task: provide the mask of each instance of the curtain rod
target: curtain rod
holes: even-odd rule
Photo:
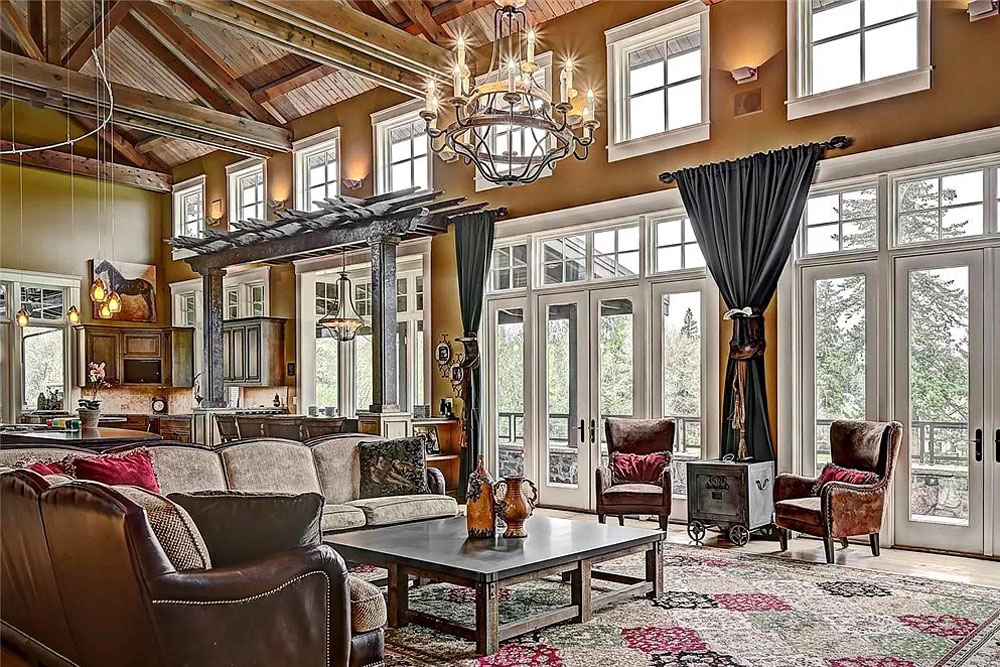
[[[853,144],[853,138],[848,136],[838,135],[833,137],[829,140],[820,144],[825,149],[843,150],[849,147]],[[671,172],[667,171],[659,174],[658,178],[661,183],[668,184],[674,182],[676,172]]]

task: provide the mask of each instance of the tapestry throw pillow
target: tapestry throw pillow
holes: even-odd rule
[[[425,441],[421,436],[382,441],[362,443],[358,444],[360,464],[360,495],[361,499],[391,496],[422,494],[430,493],[426,478],[426,458]]]
[[[78,479],[101,482],[110,485],[136,486],[158,494],[160,489],[156,478],[151,456],[146,448],[141,447],[120,453],[106,454],[89,457],[77,457],[67,461],[65,467],[68,472]]]
[[[167,498],[185,509],[191,517],[204,539],[214,567],[238,565],[262,558],[284,550],[321,544],[321,521],[323,497],[318,493],[286,494],[221,491],[203,491],[199,492],[169,494]]]
[[[659,484],[663,473],[670,461],[670,452],[661,452],[646,454],[637,454],[617,452],[611,454],[610,465],[611,463],[612,484],[636,483]]]
[[[815,496],[819,496],[824,485],[829,482],[834,481],[839,481],[851,484],[871,484],[878,480],[878,475],[869,471],[861,471],[842,467],[832,463],[827,463],[824,467],[819,477],[812,487],[811,493]]]
[[[210,569],[212,565],[210,554],[203,538],[191,517],[182,507],[159,495],[134,486],[120,486],[115,489],[130,500],[146,510],[147,518],[154,534],[171,564],[179,571],[199,569]]]

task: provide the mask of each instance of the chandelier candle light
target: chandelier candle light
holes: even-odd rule
[[[510,186],[530,184],[570,154],[580,160],[586,159],[600,123],[595,119],[593,90],[582,96],[574,88],[574,64],[569,58],[565,61],[560,78],[560,100],[553,104],[550,93],[539,86],[534,76],[539,67],[535,59],[537,33],[529,27],[522,8],[527,0],[494,0],[497,6],[494,17],[494,40],[490,67],[481,84],[471,88],[465,41],[460,37],[456,45],[456,60],[453,70],[452,96],[440,99],[433,81],[428,84],[422,117],[426,122],[432,150],[447,161],[461,155],[466,164],[474,164],[482,177],[493,183]],[[439,129],[438,123],[441,106],[454,110],[454,120]]]

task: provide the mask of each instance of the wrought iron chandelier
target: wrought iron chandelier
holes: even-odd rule
[[[337,281],[337,290],[338,300],[335,308],[320,319],[319,324],[329,330],[335,339],[342,342],[347,342],[354,339],[358,330],[364,325],[364,321],[358,313],[353,303],[352,294],[352,284],[346,271],[346,253],[345,255],[342,270]]]
[[[535,59],[536,34],[522,9],[527,0],[494,0],[497,6],[494,16],[493,48],[489,71],[474,88],[470,86],[470,71],[466,64],[466,45],[460,37],[456,49],[452,96],[440,99],[433,80],[428,85],[424,109],[420,115],[426,122],[432,150],[447,161],[460,157],[468,164],[474,164],[482,177],[493,183],[510,186],[530,184],[570,154],[580,160],[586,159],[599,123],[594,117],[594,97],[592,89],[582,96],[573,86],[573,62],[567,58],[562,69],[559,102],[553,102],[550,93],[539,86],[535,74],[540,69]],[[437,127],[441,106],[454,111],[454,119],[443,128]]]

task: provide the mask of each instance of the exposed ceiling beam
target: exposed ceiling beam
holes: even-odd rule
[[[242,0],[237,1],[197,0],[155,0],[175,7],[175,11],[188,12],[198,17],[236,28],[315,61],[356,73],[378,84],[415,97],[423,97],[428,78],[433,78],[445,86],[448,82],[448,51],[375,19],[356,9],[336,2],[322,2],[315,0]]]
[[[133,16],[128,16],[121,22],[121,27],[125,30],[156,60],[193,90],[202,101],[211,108],[225,112],[234,112],[233,108],[225,98],[193,72],[189,67],[170,50]]]
[[[352,4],[357,6],[364,13],[376,19],[385,22],[394,23],[374,0],[355,0]]]
[[[33,37],[31,27],[23,21],[18,11],[10,0],[0,0],[0,11],[12,29],[12,35],[14,39],[25,53],[30,57],[37,60],[44,60],[45,57],[42,49]]]
[[[442,25],[448,22],[466,15],[484,7],[496,6],[494,0],[449,0],[433,8],[430,13],[437,24]],[[412,34],[422,34],[421,26],[411,20],[396,26]]]
[[[41,45],[44,40],[44,29],[43,6],[41,2],[28,2],[27,5],[29,31],[33,39],[37,45]]]
[[[2,155],[3,161],[37,167],[94,178],[106,176],[116,183],[162,193],[171,192],[172,176],[166,173],[118,164],[112,164],[87,157],[65,153],[51,149],[24,153],[19,156],[11,153]],[[13,143],[7,140],[0,140],[0,148],[7,150],[14,148],[29,148],[27,144]]]
[[[118,131],[107,127],[99,135],[100,140],[113,149],[112,156],[116,153],[134,165],[141,168],[154,171],[164,171],[168,168],[154,159],[136,150],[135,145]],[[95,119],[87,117],[75,117],[74,120],[86,131],[92,131],[97,128],[98,123]]]
[[[333,67],[317,63],[313,63],[261,86],[251,91],[252,97],[261,104],[268,102],[279,96],[306,85],[336,71]]]
[[[237,153],[249,155],[269,155],[274,151],[289,152],[291,148],[291,133],[285,129],[113,83],[116,124],[183,139]],[[0,68],[0,80],[5,95],[78,115],[97,117],[95,91],[98,87],[95,78],[57,66],[9,53],[3,53]]]
[[[61,0],[44,0],[43,12],[44,20],[45,54],[47,61],[54,64],[58,64],[61,60]]]
[[[80,70],[92,56],[92,50],[100,47],[103,41],[128,14],[132,4],[125,0],[118,0],[112,4],[103,17],[99,17],[94,25],[87,31],[71,46],[63,60],[63,65],[69,69]]]
[[[161,149],[171,142],[172,138],[159,135],[154,135],[140,140],[135,143],[135,150],[142,154],[153,152]]]
[[[143,3],[135,7],[146,26],[160,38],[163,43],[209,83],[215,86],[241,109],[258,121],[279,124],[283,121],[276,117],[252,98],[248,90],[236,80],[237,73],[228,66],[215,52],[212,48],[160,7],[149,3]]]
[[[432,16],[430,11],[422,0],[408,1],[397,2],[397,5],[403,12],[414,24],[418,25],[422,33],[431,41],[437,44],[441,44],[449,38],[448,34],[437,22]]]

